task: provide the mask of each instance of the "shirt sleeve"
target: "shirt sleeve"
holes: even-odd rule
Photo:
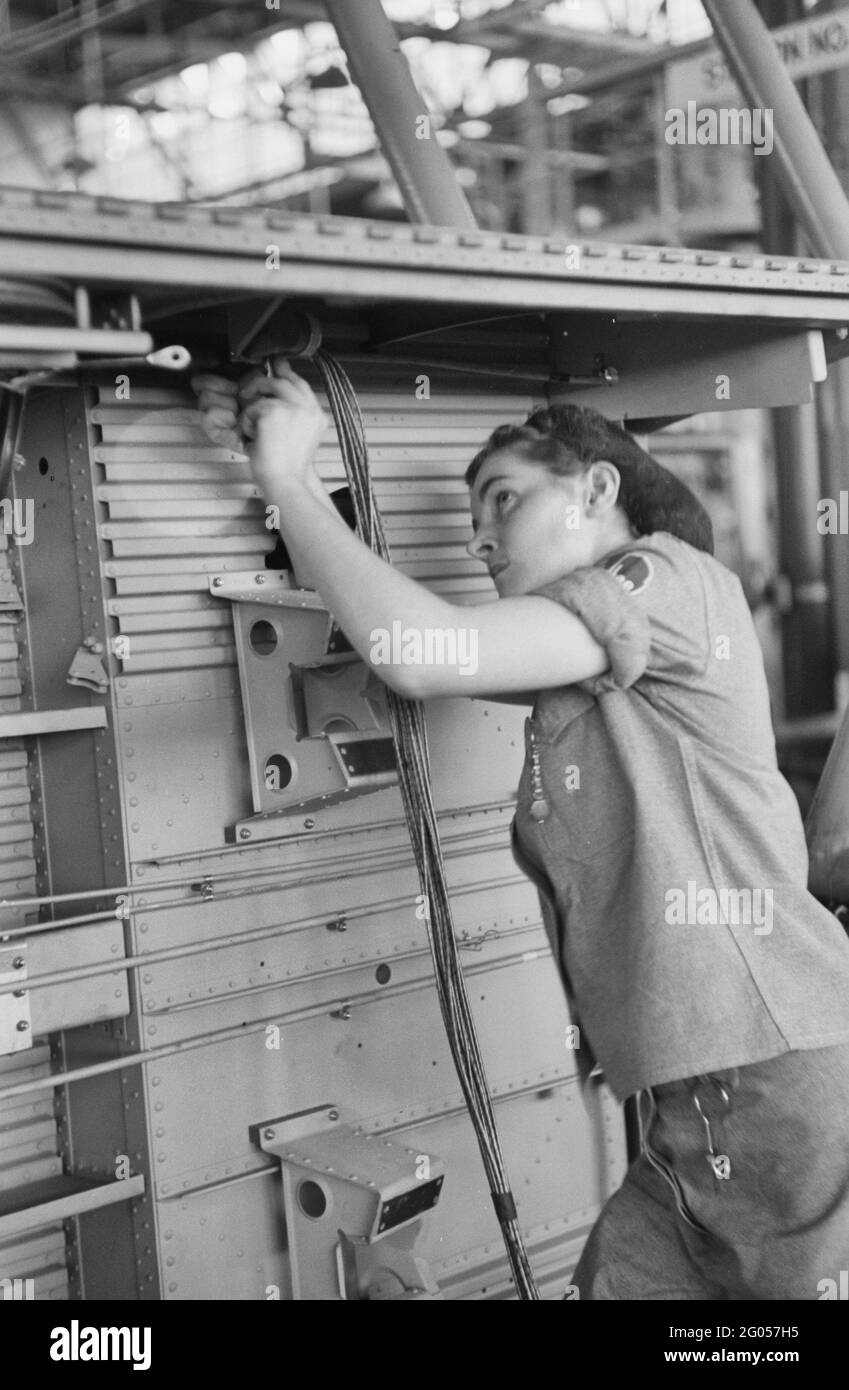
[[[580,568],[534,591],[559,602],[576,615],[609,656],[609,671],[578,684],[593,694],[615,689],[626,689],[644,676],[682,682],[703,674],[711,657],[706,593],[696,550],[685,543],[665,534],[639,540],[606,556],[598,565]]]

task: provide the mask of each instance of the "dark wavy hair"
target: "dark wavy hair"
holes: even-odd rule
[[[583,473],[592,463],[604,460],[615,465],[621,477],[619,502],[638,536],[663,530],[712,555],[715,547],[710,516],[689,488],[648,454],[625,430],[586,405],[567,404],[535,410],[522,425],[502,425],[496,428],[466,469],[465,480],[470,489],[483,463],[494,454],[507,448],[529,461],[540,463],[559,476]]]

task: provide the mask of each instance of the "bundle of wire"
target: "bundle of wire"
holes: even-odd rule
[[[426,909],[425,915],[441,1012],[458,1075],[477,1138],[518,1295],[523,1301],[540,1299],[518,1224],[516,1210],[505,1167],[480,1050],[458,953],[431,785],[429,752],[423,706],[388,689],[387,695],[403,802]],[[320,349],[313,358],[321,375],[336,427],[354,508],[358,534],[373,552],[389,563],[390,556],[371,488],[365,431],[354,389],[344,370],[332,356]]]

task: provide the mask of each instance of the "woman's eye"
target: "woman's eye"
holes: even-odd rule
[[[500,490],[496,495],[495,501],[499,511],[502,510],[502,503],[503,499],[510,498],[514,495],[511,490]]]

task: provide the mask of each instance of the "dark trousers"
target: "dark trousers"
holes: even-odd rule
[[[643,1153],[629,1168],[622,1186],[604,1206],[592,1230],[572,1278],[583,1300],[815,1300],[827,1297],[849,1266],[849,1046],[843,1045],[785,1053],[764,1062],[660,1085],[638,1094],[643,1128]]]

